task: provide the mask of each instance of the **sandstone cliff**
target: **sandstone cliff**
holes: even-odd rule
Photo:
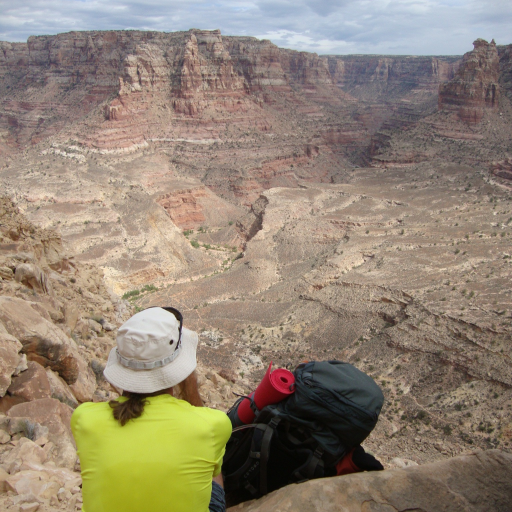
[[[477,39],[474,43],[474,50],[465,54],[463,60],[455,78],[448,83],[440,86],[439,91],[439,108],[456,111],[461,120],[470,123],[477,123],[483,118],[483,109],[497,109],[499,97],[499,78],[500,68],[498,52],[494,40],[490,43],[482,39]]]
[[[375,102],[381,100],[398,99],[414,89],[416,94],[427,95],[437,91],[439,84],[451,80],[454,76],[460,64],[460,57],[400,56],[358,55],[337,56],[330,55],[328,59],[329,70],[336,84],[358,99]]]
[[[314,105],[318,102],[338,106],[353,102],[352,93],[361,98],[376,100],[387,94],[400,97],[415,88],[431,93],[432,87],[450,78],[457,64],[456,58],[436,58],[319,57],[315,54],[281,49],[269,42],[246,37],[222,37],[219,31],[192,30],[187,32],[165,33],[133,31],[79,32],[29,38],[27,43],[0,43],[0,96],[4,97],[0,120],[6,144],[13,146],[35,144],[54,134],[75,138],[89,147],[101,150],[135,148],[153,139],[164,139],[192,133],[189,118],[198,118],[201,136],[217,136],[226,126],[226,115],[231,115],[229,122],[243,127],[256,126],[265,131],[278,121],[274,113],[262,107],[279,101],[276,94],[294,101],[299,108],[315,111]],[[296,92],[306,95],[296,98]]]

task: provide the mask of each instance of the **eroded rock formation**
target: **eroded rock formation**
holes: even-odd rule
[[[474,50],[465,54],[460,67],[454,79],[447,83],[440,86],[439,91],[439,108],[456,111],[460,119],[468,123],[477,123],[482,119],[484,109],[497,109],[499,97],[499,76],[500,68],[498,52],[494,40],[489,43],[482,39],[477,39],[474,43]]]

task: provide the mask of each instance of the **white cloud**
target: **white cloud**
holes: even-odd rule
[[[212,0],[35,0],[0,0],[0,40],[25,41],[30,35],[53,34],[74,30],[99,30],[137,28],[148,30],[174,31],[211,27],[220,28],[224,35],[253,35],[271,40],[281,46],[320,53],[460,54],[470,50],[472,41],[479,37],[489,39],[495,38],[498,44],[512,44],[512,2],[507,0]]]

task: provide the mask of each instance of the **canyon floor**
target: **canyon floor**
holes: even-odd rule
[[[510,369],[512,315],[511,276],[512,191],[479,171],[441,161],[397,168],[352,170],[343,185],[301,183],[297,189],[275,188],[261,194],[265,201],[260,229],[247,244],[241,258],[227,256],[221,269],[183,282],[160,283],[159,290],[136,300],[139,307],[161,304],[178,305],[190,326],[201,332],[200,359],[213,368],[229,368],[242,379],[249,392],[270,363],[293,369],[301,360],[338,359],[349,361],[374,377],[386,394],[386,404],[379,425],[366,444],[388,462],[397,456],[421,463],[477,447],[512,448],[512,377]],[[217,230],[188,235],[213,244]]]
[[[144,154],[120,158],[94,157],[81,174],[61,156],[51,155],[51,165],[39,162],[20,174],[20,166],[10,172],[24,178],[28,193],[40,195],[23,203],[31,220],[60,230],[68,247],[81,259],[101,265],[104,254],[119,254],[119,274],[137,265],[137,253],[155,261],[175,258],[180,264],[170,273],[140,271],[137,282],[124,290],[134,306],[172,305],[182,309],[188,326],[201,332],[200,360],[205,367],[225,372],[248,392],[254,387],[268,365],[292,368],[305,359],[339,359],[351,362],[374,377],[386,394],[386,404],[377,428],[367,442],[367,447],[389,464],[396,457],[421,464],[476,448],[512,449],[512,375],[510,370],[512,313],[510,282],[512,258],[512,190],[508,183],[475,167],[436,159],[413,164],[347,168],[338,172],[334,183],[316,183],[296,177],[294,187],[273,187],[260,193],[251,210],[219,197],[193,179],[164,171],[169,162],[158,150]],[[150,195],[158,188],[158,196],[171,195],[174,186],[180,196],[188,190],[202,191],[201,227],[179,230]],[[53,189],[67,199],[61,203],[44,199]],[[167,188],[147,183],[148,176],[158,174]],[[112,264],[107,265],[107,277],[115,281]],[[76,195],[76,204],[69,200],[70,190]],[[118,172],[96,172],[110,168]]]

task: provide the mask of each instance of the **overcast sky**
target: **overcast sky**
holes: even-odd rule
[[[270,40],[278,46],[319,53],[344,54],[352,53],[460,55],[472,49],[472,42],[479,37],[490,40],[494,38],[498,44],[512,44],[512,0],[219,0],[0,0],[0,41],[26,41],[30,35],[54,34],[76,30],[142,29],[168,32],[186,30],[190,28],[213,29],[219,28],[224,35],[248,35]]]

